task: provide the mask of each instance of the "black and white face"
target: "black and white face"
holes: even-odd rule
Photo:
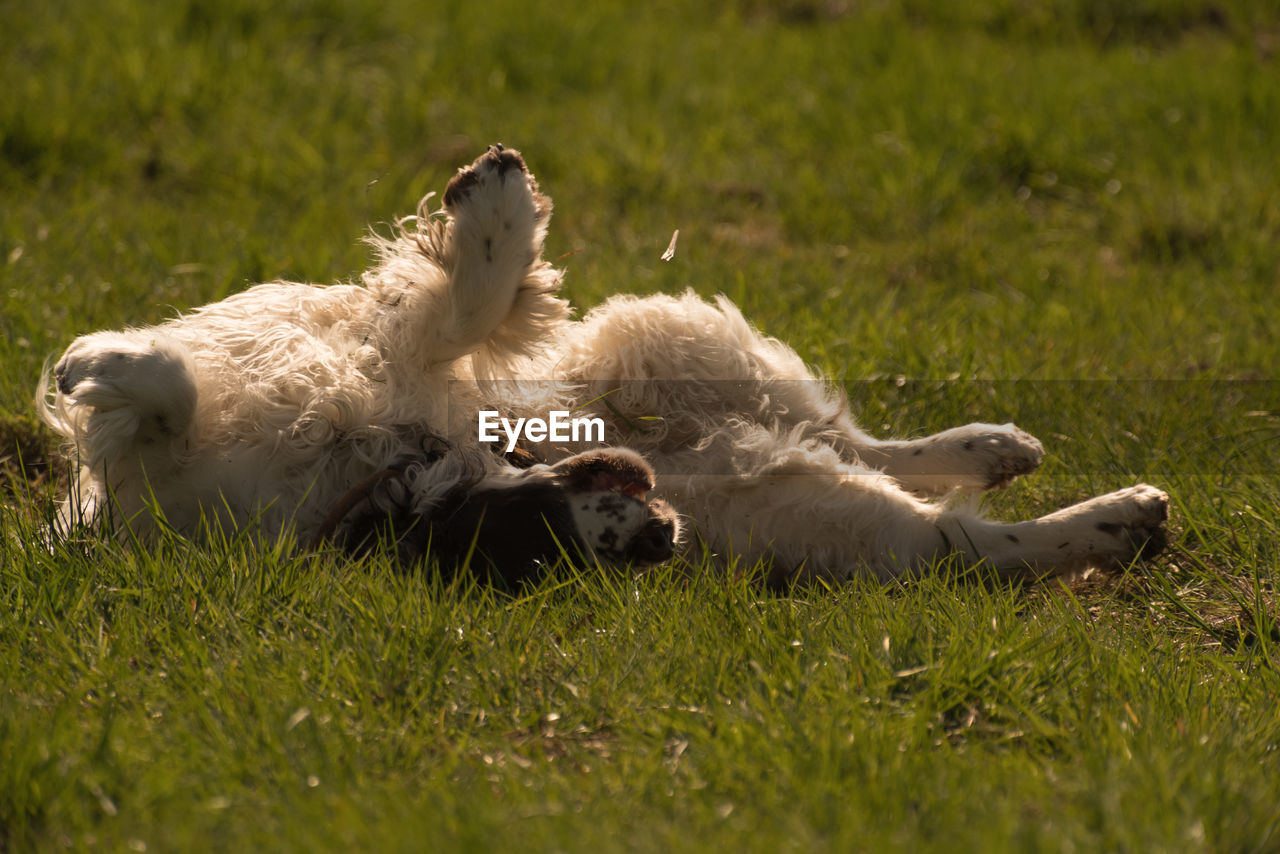
[[[622,449],[604,449],[576,455],[550,466],[540,465],[522,471],[508,470],[455,489],[426,516],[409,512],[402,501],[393,502],[403,510],[375,510],[359,514],[347,527],[345,542],[356,552],[382,537],[393,541],[404,563],[413,563],[427,556],[450,568],[468,565],[481,576],[511,583],[534,577],[562,556],[583,556],[611,565],[645,566],[662,562],[673,555],[679,534],[678,516],[666,502],[646,499],[655,482],[652,468],[636,453]],[[374,497],[369,507],[386,507],[388,502]]]
[[[658,563],[671,557],[679,532],[677,516],[670,506],[660,500],[647,501],[647,495],[654,487],[654,472],[639,455],[624,449],[610,449],[579,454],[553,466],[565,492],[578,541],[594,556],[605,563],[646,565]]]
[[[431,520],[437,531],[433,552],[442,558],[441,545],[460,563],[470,554],[473,568],[494,573],[509,582],[534,575],[560,557],[582,555],[609,565],[652,565],[672,557],[679,533],[677,515],[664,501],[646,499],[654,484],[654,472],[639,454],[623,449],[604,449],[576,455],[551,466],[537,466],[516,475],[481,481],[453,509],[445,508]]]

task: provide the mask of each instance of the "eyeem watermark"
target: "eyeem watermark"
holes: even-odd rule
[[[1197,379],[1157,380],[1026,380],[913,379],[893,376],[861,381],[846,381],[841,388],[856,421],[875,437],[889,439],[896,433],[923,435],[974,420],[996,424],[1014,422],[1043,440],[1051,455],[1068,463],[1064,476],[1104,474],[1118,485],[1129,479],[1156,482],[1180,476],[1280,478],[1280,379],[1217,380]],[[791,416],[773,407],[773,402],[807,397],[826,398],[834,393],[829,382],[813,380],[774,380],[767,383],[767,395],[753,380],[595,380],[584,395],[606,392],[579,404],[553,381],[546,388],[547,404],[523,403],[519,406],[555,423],[524,422],[510,417],[506,434],[496,412],[508,401],[530,401],[530,381],[450,382],[450,406],[462,407],[467,423],[475,423],[476,401],[496,408],[480,415],[480,439],[496,449],[543,435],[556,441],[574,438],[568,413],[548,414],[551,406],[568,406],[578,416],[600,411],[585,408],[597,403],[612,410],[604,436],[593,422],[588,439],[596,443],[664,449],[649,458],[660,475],[688,476],[689,455],[673,452],[696,451],[699,442],[726,425],[717,422],[696,433],[699,416],[689,401],[724,401],[736,407],[746,400],[759,401],[770,424],[789,430]],[[727,456],[699,469],[702,474],[740,475],[739,461]],[[1073,447],[1092,447],[1095,443],[1106,452],[1072,457]],[[942,418],[939,408],[953,414]]]
[[[548,418],[519,418],[514,421],[500,416],[497,410],[481,410],[478,414],[478,440],[483,443],[499,443],[504,435],[506,439],[505,453],[512,452],[521,438],[530,443],[553,442],[604,442],[604,420],[598,417],[572,417],[569,411],[554,410],[548,413]],[[502,435],[498,432],[501,427]]]

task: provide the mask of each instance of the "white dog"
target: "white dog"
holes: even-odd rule
[[[1128,561],[1162,547],[1168,498],[1153,486],[1136,485],[1031,521],[1003,525],[928,499],[995,487],[1038,467],[1041,443],[1012,425],[972,424],[913,441],[877,441],[856,428],[843,397],[814,376],[790,348],[757,332],[727,299],[708,303],[694,296],[613,297],[577,322],[557,294],[562,274],[540,258],[551,208],[518,153],[498,145],[451,179],[440,211],[405,219],[389,239],[372,238],[381,258],[358,285],[263,284],[159,326],[87,335],[75,341],[43,382],[38,405],[45,421],[67,439],[80,470],[61,514],[62,526],[87,523],[146,531],[161,513],[168,525],[192,534],[210,523],[233,530],[255,525],[268,536],[291,531],[305,544],[328,539],[354,551],[388,539],[407,562],[427,556],[512,580],[529,575],[562,554],[636,565],[663,561],[692,536],[681,534],[676,516],[715,552],[768,565],[772,581],[869,573],[881,579],[926,570],[950,554],[1011,576],[1038,576],[1102,563]],[[492,446],[480,441],[485,418],[543,428]],[[597,436],[556,435],[545,423],[556,411],[591,421]]]

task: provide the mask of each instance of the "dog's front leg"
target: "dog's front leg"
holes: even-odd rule
[[[985,563],[1003,575],[1015,578],[1036,578],[1092,567],[1126,564],[1140,557],[1150,557],[1163,549],[1167,541],[1168,495],[1145,483],[1081,502],[1038,519],[1015,523],[999,523],[976,518],[962,512],[945,512],[938,518],[938,527],[946,534],[953,549],[963,555],[968,563]]]
[[[1007,485],[1013,478],[1033,472],[1043,460],[1044,448],[1037,439],[1012,424],[997,425],[977,423],[947,430],[931,436],[912,440],[876,440],[868,438],[853,450],[861,462],[881,470],[895,479],[908,491],[925,496],[943,495],[953,491],[975,493]]]
[[[1035,520],[1015,523],[990,522],[962,509],[954,510],[922,500],[902,489],[894,478],[877,471],[838,462],[835,450],[818,446],[791,449],[779,444],[756,463],[741,457],[741,474],[663,475],[658,483],[669,499],[692,518],[696,529],[715,549],[738,555],[748,568],[758,561],[772,561],[771,582],[798,578],[840,580],[865,571],[880,579],[927,571],[939,560],[955,554],[967,566],[985,565],[1010,578],[1035,578],[1092,566],[1122,563],[1158,552],[1164,542],[1169,498],[1161,491],[1145,484],[1099,497]]]

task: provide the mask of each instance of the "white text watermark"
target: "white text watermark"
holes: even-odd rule
[[[598,417],[571,417],[571,412],[556,410],[549,412],[547,419],[535,417],[512,420],[501,416],[497,410],[481,410],[478,414],[478,440],[483,443],[497,443],[506,438],[505,454],[512,452],[521,439],[531,443],[551,442],[604,442],[604,420]]]

